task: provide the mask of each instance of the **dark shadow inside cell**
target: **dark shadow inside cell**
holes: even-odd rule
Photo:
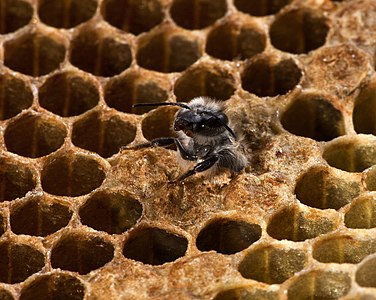
[[[354,128],[357,133],[371,134],[376,135],[376,123],[375,119],[376,103],[376,89],[374,81],[372,84],[361,90],[355,101],[353,113],[353,118]]]
[[[234,3],[237,9],[241,11],[249,14],[255,16],[264,16],[278,13],[281,9],[289,4],[293,0],[234,0]]]
[[[32,6],[28,2],[20,0],[4,0],[1,2],[0,9],[1,20],[0,25],[0,34],[5,34],[13,32],[26,25],[31,21],[33,14],[33,10]]]

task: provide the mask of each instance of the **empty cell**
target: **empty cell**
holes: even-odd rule
[[[57,69],[64,60],[66,51],[64,44],[61,38],[55,34],[41,32],[40,30],[35,32],[28,32],[4,43],[4,64],[11,69],[18,72],[35,77],[45,75]]]
[[[125,242],[123,250],[123,255],[127,258],[139,261],[145,264],[156,265],[161,265],[165,263],[172,262],[179,258],[184,256],[187,250],[188,242],[186,238],[177,234],[155,227],[141,227],[130,232],[129,236]]]
[[[48,0],[39,0],[38,10],[38,14],[42,22],[50,26],[61,28],[71,28],[76,26],[90,19],[95,13],[97,6],[97,0],[56,0],[52,1]]]
[[[73,300],[77,300],[84,299],[85,293],[85,288],[83,283],[77,278],[71,275],[59,272],[46,275],[39,276],[31,282],[26,285],[21,289],[20,300],[50,299]]]
[[[27,157],[35,158],[47,155],[59,149],[63,144],[67,134],[67,130],[64,124],[53,117],[34,114],[36,113],[27,113],[8,124],[4,134],[5,145],[6,145],[8,151]]]
[[[100,99],[98,88],[88,75],[83,74],[76,72],[62,72],[49,77],[39,89],[38,91],[39,105],[53,113],[63,117],[69,117],[79,115],[89,110],[97,105]]]
[[[237,9],[245,13],[255,16],[264,16],[278,13],[281,9],[288,5],[293,0],[234,0],[234,3]]]
[[[112,244],[102,239],[101,237],[90,234],[70,233],[60,238],[60,239],[53,248],[51,254],[51,263],[53,268],[59,268],[65,270],[76,272],[80,274],[86,274],[92,271],[100,268],[112,260],[114,253],[114,248]]]
[[[278,299],[277,293],[260,289],[255,288],[251,286],[247,287],[247,286],[243,287],[240,287],[228,289],[219,292],[213,299],[214,300],[269,300],[273,300]]]
[[[12,300],[16,299],[12,296],[11,292],[1,287],[0,288],[0,299],[3,300]]]
[[[257,224],[252,224],[244,221],[221,218],[212,221],[203,228],[197,236],[196,243],[197,248],[202,251],[209,251],[213,250],[223,254],[234,254],[247,248],[260,239],[262,232],[261,227]]]
[[[5,34],[13,32],[23,27],[28,24],[31,20],[33,15],[33,10],[32,6],[28,2],[20,0],[1,0],[0,11],[1,20],[0,25],[0,34]]]
[[[25,244],[17,243],[10,241],[5,241],[0,243],[0,282],[12,284],[22,282],[31,275],[38,272],[43,268],[45,264],[44,257],[43,253],[30,246]]]
[[[164,18],[164,14],[161,0],[145,0],[141,1],[137,0],[104,0],[101,7],[101,12],[104,18],[109,24],[127,32],[137,35],[148,31],[159,24]]]
[[[367,287],[376,288],[376,254],[373,254],[368,257],[362,261],[358,267],[355,275],[355,279],[358,284],[363,287]]]
[[[346,212],[345,217],[345,223],[346,227],[351,228],[362,228],[367,229],[376,227],[376,198],[372,195],[365,195],[359,197],[352,202],[350,207],[348,211]]]
[[[140,218],[143,210],[140,202],[129,195],[125,193],[117,192],[110,192],[100,191],[91,196],[79,210],[79,214],[81,219],[82,224],[87,225],[97,230],[105,231],[110,234],[119,234],[124,232],[134,226]]]
[[[286,52],[295,53],[293,54],[307,53],[320,47],[325,44],[327,34],[329,30],[329,27],[327,19],[317,11],[306,8],[301,8],[288,11],[279,15],[272,24],[269,32],[272,45],[278,49]]]
[[[264,246],[250,251],[241,262],[239,266],[239,270],[242,276],[246,278],[255,280],[269,284],[278,284],[282,283],[304,268],[307,260],[305,253],[298,249],[293,249],[269,246]]]

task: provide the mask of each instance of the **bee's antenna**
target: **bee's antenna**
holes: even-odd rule
[[[168,102],[159,102],[155,103],[138,103],[133,105],[133,107],[138,107],[155,106],[176,106],[190,110],[191,108],[187,105],[182,103]]]

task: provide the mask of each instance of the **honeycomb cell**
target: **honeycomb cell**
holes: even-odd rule
[[[362,228],[367,229],[376,227],[376,198],[372,195],[365,195],[360,197],[359,197],[352,202],[350,207],[345,216],[345,223],[346,227],[351,228]]]
[[[74,37],[71,43],[71,48],[70,59],[71,63],[82,70],[98,76],[109,77],[119,74],[130,66],[132,61],[132,54],[130,46],[125,40],[116,39],[107,33],[96,30],[84,28],[79,34]]]
[[[40,31],[29,32],[9,41],[5,42],[4,47],[4,65],[15,71],[35,77],[47,74],[58,68],[63,61],[64,61],[66,49],[60,37],[55,34],[48,33],[44,33]]]
[[[376,239],[370,239],[359,234],[355,236],[345,235],[339,235],[327,237],[320,240],[316,242],[313,246],[313,257],[320,262],[325,263],[349,263],[356,264],[363,260],[367,256],[371,254],[376,252]]]
[[[19,300],[51,299],[78,300],[84,299],[85,293],[85,288],[82,282],[77,278],[68,274],[60,273],[51,273],[53,274],[42,275],[35,279],[31,282],[26,285],[22,288]]]
[[[22,282],[31,275],[41,270],[44,266],[44,255],[39,251],[32,247],[25,244],[17,243],[10,241],[5,241],[0,243],[0,282],[8,283],[12,284]]]
[[[97,6],[97,0],[56,0],[52,1],[48,0],[39,0],[38,14],[42,22],[48,25],[59,28],[71,28],[76,26],[90,19],[95,13]]]
[[[46,236],[57,231],[66,226],[69,222],[73,213],[71,209],[66,205],[48,197],[49,196],[36,196],[24,202],[18,203],[11,207],[10,218],[11,231],[16,234],[23,234],[35,236]]]
[[[80,119],[73,124],[72,137],[72,142],[77,146],[97,153],[103,157],[107,158],[118,152],[121,147],[126,145],[133,141],[136,135],[136,124],[123,118],[118,114],[105,113],[96,111]]]
[[[250,251],[241,262],[239,266],[239,270],[242,276],[246,278],[255,280],[270,284],[278,284],[282,283],[304,268],[307,259],[305,253],[298,249],[291,249],[279,247],[274,247],[269,245]]]
[[[295,188],[295,193],[299,201],[309,206],[322,209],[332,208],[333,209],[338,209],[352,201],[356,197],[359,195],[361,189],[361,185],[360,181],[355,180],[347,174],[343,172],[336,174],[326,167],[312,167],[301,176],[298,181]]]
[[[202,251],[209,251],[213,250],[223,254],[234,254],[247,248],[260,239],[262,232],[261,227],[257,224],[252,224],[244,221],[221,218],[212,221],[203,228],[198,235],[196,241],[197,248]]]
[[[98,230],[104,231],[110,234],[119,234],[124,232],[134,226],[141,216],[143,211],[142,206],[139,201],[127,194],[118,192],[110,192],[100,191],[91,196],[81,208],[80,207],[79,213],[82,223]]]
[[[174,88],[174,92],[179,102],[188,102],[192,99],[199,96],[207,96],[219,100],[227,100],[233,95],[236,89],[234,77],[232,75],[229,71],[218,66],[218,64],[200,64],[188,69],[175,83]]]
[[[320,47],[325,44],[327,35],[329,28],[326,18],[317,11],[306,8],[301,8],[288,11],[279,15],[270,27],[270,36],[272,45],[280,50],[296,54],[307,53]]]
[[[370,167],[376,164],[376,146],[375,148],[376,141],[374,137],[370,136],[343,136],[327,144],[324,149],[323,158],[333,167],[349,172],[361,172]]]
[[[7,74],[3,74],[5,75],[0,75],[0,120],[5,120],[10,118],[18,114],[23,110],[28,108],[32,105],[33,101],[33,95],[30,86],[28,85],[22,80]]]
[[[3,300],[14,300],[14,298],[10,292],[5,289],[4,289],[0,287],[0,299]]]
[[[164,18],[163,8],[160,0],[148,0],[144,1],[134,0],[104,0],[101,7],[101,12],[105,20],[113,26],[136,35],[148,31],[159,24]]]
[[[271,57],[257,56],[252,59],[246,64],[242,74],[242,85],[243,89],[252,93],[260,97],[273,97],[279,95],[283,95],[287,93],[295,87],[299,83],[302,76],[302,72],[292,59],[288,59],[282,60],[277,63],[273,62]]]
[[[25,164],[21,163],[17,161],[4,156],[0,157],[0,202],[7,201],[11,201],[17,198],[23,197],[28,192],[34,189],[36,185],[36,176],[32,170]]]
[[[158,74],[144,70],[138,70],[136,71],[128,72],[123,75],[111,79],[107,84],[105,88],[105,100],[108,105],[109,106],[121,112],[130,113],[143,114],[155,108],[153,107],[132,107],[132,105],[139,103],[146,103],[163,102],[168,100],[171,87],[169,80],[164,74]]]
[[[282,115],[281,122],[284,128],[291,133],[300,136],[311,138],[318,141],[328,141],[345,134],[344,121],[341,111],[334,107],[324,96],[315,94],[308,94],[306,95],[301,95],[295,98]]]
[[[62,72],[48,78],[39,90],[39,104],[44,108],[62,117],[69,117],[79,115],[89,110],[97,105],[100,97],[99,92],[94,82],[86,75],[76,72]]]
[[[209,1],[211,0],[174,0],[170,10],[170,13],[174,21],[180,26],[187,29],[201,29],[206,27],[212,24],[217,20],[224,16],[227,11],[227,4],[225,0]]]
[[[171,129],[174,119],[175,114],[177,110],[176,108],[168,107],[161,107],[148,113],[142,121],[141,123],[143,136],[150,141],[157,138],[162,137],[167,137],[176,136],[175,132]]]
[[[138,40],[138,51],[136,56],[138,65],[144,68],[165,73],[176,72],[180,72],[186,69],[201,57],[202,53],[200,42],[196,37],[187,35],[183,32],[169,30],[169,26],[155,32],[145,34]]]
[[[267,229],[268,234],[272,237],[279,240],[285,239],[298,242],[317,237],[321,234],[328,233],[336,228],[335,222],[325,215],[317,212],[311,214],[302,212],[296,207],[287,207],[275,214],[271,219]]]
[[[86,156],[78,154],[74,155],[72,154],[66,154],[64,155],[58,155],[47,161],[42,171],[41,180],[43,189],[50,194],[62,196],[80,196],[88,193],[100,186],[105,178],[105,172],[102,166],[95,160]]]
[[[33,14],[33,10],[30,3],[24,1],[18,0],[2,0],[0,7],[0,14],[1,18],[0,27],[0,34],[5,34],[13,32],[26,25],[31,21]]]
[[[9,124],[6,129],[4,135],[5,144],[8,151],[15,153],[22,156],[34,158],[45,156],[59,149],[63,144],[67,135],[67,130],[64,124],[53,117],[36,114],[31,112],[21,116]]]
[[[376,254],[374,254],[364,259],[358,267],[355,275],[355,279],[357,283],[361,286],[366,287],[376,288]]]
[[[102,267],[113,259],[114,253],[114,249],[113,245],[98,236],[86,234],[70,233],[61,238],[53,248],[51,254],[51,263],[53,268],[58,268],[75,272],[82,274],[86,274]]]
[[[288,289],[288,299],[337,299],[347,294],[351,288],[351,279],[348,273],[342,272],[338,272],[327,270],[313,270],[297,277],[295,281],[292,283]]]
[[[213,299],[214,300],[269,300],[273,300],[278,299],[278,297],[276,293],[269,291],[265,291],[265,290],[248,287],[237,287],[239,288],[234,288],[225,290],[218,293]]]
[[[264,16],[278,13],[281,9],[288,5],[293,0],[238,0],[234,0],[234,3],[237,9],[245,13],[255,16]]]
[[[138,228],[130,232],[129,236],[125,243],[123,250],[123,255],[128,258],[147,264],[154,265],[161,265],[165,263],[171,262],[185,255],[187,249],[188,243],[187,239],[184,237],[160,228],[148,227],[141,227],[143,228]]]

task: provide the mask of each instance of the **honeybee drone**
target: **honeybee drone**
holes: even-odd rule
[[[176,112],[174,120],[173,128],[177,133],[178,138],[172,137],[163,137],[155,139],[149,142],[131,147],[131,149],[138,149],[153,146],[166,147],[175,144],[182,159],[194,163],[190,169],[177,178],[174,182],[181,181],[194,174],[206,171],[217,172],[222,169],[227,169],[233,172],[237,173],[244,169],[248,161],[244,153],[242,144],[235,133],[231,123],[226,115],[222,104],[206,97],[196,97],[186,104],[182,103],[165,102],[161,103],[143,103],[135,104],[134,107],[153,106],[177,106],[181,108]]]

